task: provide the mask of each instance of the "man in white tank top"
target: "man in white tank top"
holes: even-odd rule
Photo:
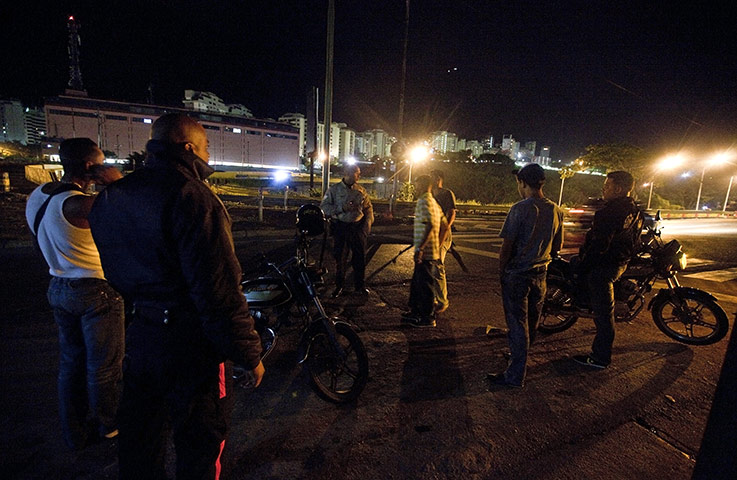
[[[71,449],[80,449],[99,438],[111,438],[117,435],[115,420],[119,401],[124,349],[124,310],[122,297],[105,282],[98,251],[92,238],[87,217],[95,197],[84,192],[94,184],[106,185],[123,177],[115,167],[103,165],[104,154],[91,139],[75,138],[62,141],[59,151],[65,174],[61,182],[50,182],[36,188],[29,197],[26,207],[26,219],[48,265],[51,279],[47,294],[59,331],[60,362],[58,385],[62,431],[65,442]]]

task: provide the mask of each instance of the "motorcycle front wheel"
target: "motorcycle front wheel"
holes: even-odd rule
[[[325,332],[318,333],[311,340],[306,365],[313,388],[320,397],[326,400],[337,403],[347,403],[356,399],[363,390],[367,382],[369,373],[368,358],[363,342],[353,329],[347,323],[337,322],[335,326],[338,341],[345,353],[345,358],[340,358]]]
[[[547,285],[546,294],[543,307],[538,326],[538,330],[545,333],[557,333],[568,329],[574,325],[579,317],[570,311],[573,309],[573,298],[568,292],[567,285],[563,281],[551,278],[547,278]]]
[[[691,290],[660,296],[655,299],[652,306],[652,315],[655,323],[662,332],[669,337],[683,343],[691,345],[708,345],[718,342],[728,333],[728,319],[723,309],[706,295],[701,292]]]

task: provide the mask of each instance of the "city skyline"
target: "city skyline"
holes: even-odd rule
[[[664,3],[619,2],[615,5],[593,2],[561,2],[555,6],[528,2],[484,2],[443,0],[430,3],[413,2],[410,9],[405,125],[406,137],[419,138],[444,129],[469,140],[513,134],[516,139],[550,146],[555,158],[571,160],[592,143],[625,142],[652,149],[725,148],[735,143],[736,119],[737,56],[733,50],[735,14],[733,5],[716,1],[695,9]],[[109,2],[104,9],[91,2],[29,2],[6,6],[8,26],[2,33],[7,67],[0,72],[0,98],[18,98],[27,103],[62,94],[68,80],[66,17],[71,13],[81,22],[83,82],[91,97],[144,103],[151,85],[155,104],[180,106],[184,89],[212,91],[229,103],[242,103],[258,118],[276,118],[286,112],[303,112],[309,86],[324,87],[325,1],[271,2],[255,1],[213,5],[196,2]],[[358,132],[378,128],[397,133],[402,38],[405,2],[376,1],[369,8],[359,1],[336,1],[334,121],[345,122]]]

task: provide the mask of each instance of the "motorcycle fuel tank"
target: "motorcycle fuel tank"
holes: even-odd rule
[[[259,278],[257,279],[244,281],[242,284],[242,289],[250,308],[259,307],[274,307],[290,301],[292,297],[291,293],[287,285],[281,279],[267,278]]]

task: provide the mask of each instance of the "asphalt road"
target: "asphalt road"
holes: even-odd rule
[[[325,302],[328,311],[355,324],[369,352],[371,377],[364,393],[354,405],[336,406],[322,401],[310,390],[307,379],[294,362],[294,338],[284,336],[266,363],[267,374],[259,390],[237,392],[231,439],[226,446],[225,471],[230,478],[257,479],[363,479],[367,478],[426,479],[688,479],[692,473],[727,345],[726,339],[713,346],[691,347],[670,340],[658,331],[646,311],[630,323],[618,324],[612,367],[594,372],[571,362],[570,355],[587,352],[594,334],[592,321],[582,320],[565,333],[540,337],[530,357],[527,385],[521,390],[496,389],[486,384],[485,373],[504,369],[505,337],[485,334],[487,325],[504,326],[497,271],[499,217],[460,218],[455,238],[468,269],[466,274],[451,258],[447,266],[451,306],[434,329],[402,329],[398,314],[406,305],[412,266],[411,253],[398,254],[407,246],[409,226],[376,227],[374,236],[383,242],[373,248],[367,272],[372,293],[366,300],[349,296]],[[94,446],[80,453],[69,453],[61,442],[56,411],[57,332],[45,299],[46,272],[30,247],[0,249],[0,278],[2,289],[0,327],[0,468],[5,478],[116,478],[115,442]],[[728,313],[737,309],[735,276],[729,277],[737,262],[734,252],[717,261],[699,253],[702,263],[682,277],[682,283],[709,290],[717,296]],[[237,248],[243,263],[260,251],[283,255],[290,250],[291,232],[270,232],[267,238],[253,231],[237,238]],[[708,253],[713,240],[695,240],[692,244]],[[312,253],[319,255],[319,240]]]

